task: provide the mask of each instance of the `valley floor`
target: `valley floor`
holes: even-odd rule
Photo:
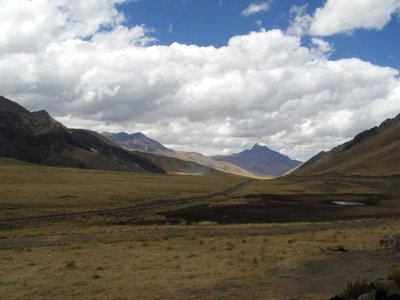
[[[388,271],[400,263],[400,196],[399,177],[286,177],[273,180],[248,180],[242,177],[155,175],[50,168],[7,161],[0,165],[0,299],[306,299],[327,299],[344,290],[349,281],[384,279]],[[356,201],[363,204],[359,206],[338,206],[334,201]],[[67,215],[41,219],[41,215],[58,214],[64,211]],[[86,213],[101,209],[106,210],[101,213]],[[131,207],[116,211],[111,209]],[[9,221],[25,217],[29,219]]]

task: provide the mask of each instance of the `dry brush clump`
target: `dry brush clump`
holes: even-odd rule
[[[400,299],[400,267],[397,267],[388,272],[387,280],[383,279],[379,279],[374,282],[369,282],[364,279],[361,283],[358,277],[356,283],[348,282],[346,290],[340,294],[335,296],[330,299],[333,300],[396,300]]]
[[[372,287],[372,284],[365,280],[364,279],[361,283],[358,277],[356,283],[349,282],[346,290],[344,296],[345,294],[346,299],[356,299],[363,294],[370,292]]]

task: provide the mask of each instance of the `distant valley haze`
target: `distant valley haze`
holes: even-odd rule
[[[31,111],[46,110],[55,119],[69,128],[81,128],[101,132],[141,132],[168,148],[189,153],[198,152],[207,155],[228,155],[250,149],[256,144],[263,145],[295,160],[304,161],[317,154],[350,140],[358,133],[400,113],[400,42],[400,2],[396,0],[363,0],[353,4],[345,0],[289,1],[163,0],[33,1],[1,1],[0,18],[0,93]]]

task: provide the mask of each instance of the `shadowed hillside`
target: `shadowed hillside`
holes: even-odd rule
[[[400,114],[396,117],[385,121],[379,126],[363,132],[359,134],[352,140],[334,148],[327,152],[322,152],[312,158],[296,170],[291,173],[295,175],[316,175],[332,173],[342,175],[390,176],[388,175],[400,174]]]
[[[69,129],[53,119],[50,116],[46,111],[30,112],[18,104],[0,96],[0,156],[12,158],[29,162],[54,166],[59,166],[94,169],[165,173],[163,169],[156,165],[146,158],[134,154],[127,151],[96,133],[88,130]]]

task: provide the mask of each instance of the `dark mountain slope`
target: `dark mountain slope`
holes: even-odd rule
[[[29,162],[47,165],[110,170],[148,172],[165,173],[163,169],[153,163],[148,159],[125,150],[100,136],[99,134],[86,130],[68,129],[60,123],[51,118],[46,111],[30,112],[18,104],[0,96],[0,156],[12,158]]]
[[[334,148],[327,152],[322,152],[312,158],[297,169],[291,173],[297,175],[317,175],[331,173],[342,175],[388,176],[396,174],[400,174],[400,114],[396,117],[385,121],[379,126],[363,132],[359,134],[352,140]]]
[[[227,156],[214,156],[215,159],[229,162],[239,166],[240,167],[261,176],[279,176],[285,173],[295,167],[302,163],[291,159],[287,156],[283,155],[278,152],[272,150],[267,147],[256,144],[251,150],[245,150],[242,152],[234,154]]]

